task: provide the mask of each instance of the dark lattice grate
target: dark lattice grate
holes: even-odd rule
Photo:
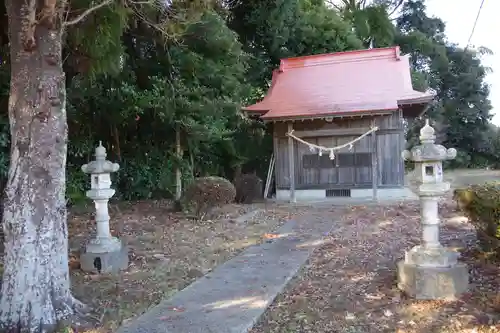
[[[350,197],[351,195],[351,190],[349,189],[329,189],[327,190],[326,191],[326,197]]]

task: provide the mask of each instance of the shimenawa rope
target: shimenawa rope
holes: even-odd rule
[[[379,127],[371,127],[370,130],[358,137],[344,144],[334,147],[327,147],[318,145],[308,142],[293,135],[293,130],[285,134],[286,135],[303,144],[307,145],[312,152],[318,151],[319,156],[322,156],[323,152],[329,152],[329,157],[332,161],[335,157],[335,153],[334,152],[347,147],[352,150],[354,144],[373,132],[377,131]]]

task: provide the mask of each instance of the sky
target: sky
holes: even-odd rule
[[[487,82],[490,86],[490,97],[493,107],[492,114],[494,114],[492,121],[495,125],[500,126],[500,41],[495,32],[500,30],[500,20],[497,15],[500,11],[500,0],[484,0],[484,4],[471,40],[471,47],[485,46],[494,52],[493,56],[484,56],[483,63],[484,65],[492,68],[493,72],[487,75]],[[462,47],[465,47],[471,33],[475,19],[482,0],[426,0],[427,15],[438,17],[446,23],[446,34],[450,41],[457,43]]]

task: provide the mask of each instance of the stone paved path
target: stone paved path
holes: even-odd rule
[[[278,295],[306,261],[314,248],[321,244],[322,239],[334,225],[335,214],[306,214],[286,223],[275,233],[281,236],[266,243],[249,248],[240,255],[228,261],[175,295],[171,299],[164,301],[141,316],[119,329],[116,333],[240,333],[247,332],[255,323],[274,299]]]

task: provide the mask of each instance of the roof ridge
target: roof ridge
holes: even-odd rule
[[[304,55],[304,56],[289,57],[280,59],[280,60],[284,60],[303,59],[319,57],[324,56],[334,56],[347,55],[359,53],[370,53],[391,50],[397,50],[399,52],[400,47],[396,45],[395,46],[376,48],[359,49],[355,50],[351,50],[334,52],[317,54]]]
[[[334,64],[352,62],[386,59],[393,58],[399,61],[400,57],[400,50],[399,46],[393,46],[395,47],[368,49],[323,54],[311,55],[306,56],[281,59],[279,69],[280,73],[287,69],[308,67]],[[386,52],[388,51],[392,51],[394,52]],[[360,55],[356,57],[352,56]]]

